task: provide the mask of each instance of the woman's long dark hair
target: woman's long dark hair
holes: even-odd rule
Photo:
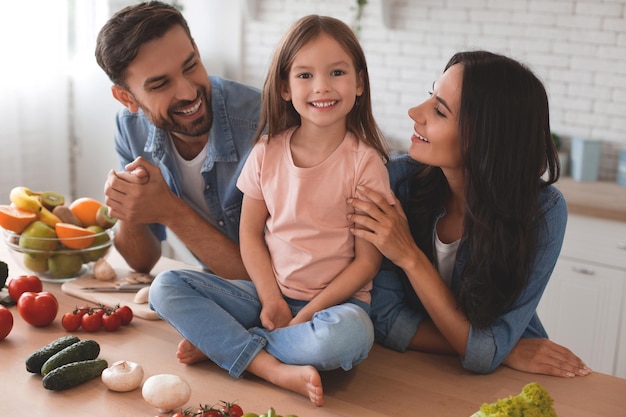
[[[465,169],[465,210],[462,246],[470,253],[462,272],[461,286],[458,295],[458,303],[473,325],[480,328],[488,327],[501,315],[510,309],[527,284],[537,246],[538,195],[542,186],[556,182],[560,174],[557,151],[551,137],[547,94],[541,82],[527,67],[512,59],[485,51],[455,53],[446,66],[446,70],[455,63],[464,66],[459,116],[459,141]],[[439,167],[429,167],[411,181],[413,195],[409,209],[409,214],[426,220],[413,227],[413,233],[427,255],[432,259],[432,223],[449,195],[448,184]],[[540,178],[545,172],[547,177],[544,183]]]

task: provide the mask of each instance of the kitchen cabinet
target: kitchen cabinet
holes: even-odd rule
[[[553,274],[538,308],[539,315],[551,339],[567,347],[579,356],[594,370],[626,378],[626,244],[626,222],[615,221],[576,215],[570,215],[562,251]]]

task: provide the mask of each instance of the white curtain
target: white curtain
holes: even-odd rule
[[[7,204],[12,186],[23,185],[36,190],[52,189],[67,194],[70,190],[70,161],[68,123],[68,78],[67,74],[68,42],[68,0],[28,0],[3,3],[2,10],[3,17],[0,31],[0,204]]]

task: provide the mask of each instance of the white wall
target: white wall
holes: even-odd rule
[[[617,163],[617,150],[626,149],[626,0],[369,0],[365,7],[360,38],[368,58],[376,118],[393,146],[402,149],[407,147],[410,127],[406,109],[422,100],[452,53],[458,50],[480,48],[503,53],[523,61],[533,69],[545,83],[551,99],[551,119],[553,130],[565,136],[580,136],[603,140],[603,152],[600,179],[614,180]],[[261,87],[270,56],[279,38],[294,20],[309,13],[328,14],[353,24],[356,0],[244,0],[224,2],[219,0],[183,0],[184,10],[206,66],[210,72]],[[78,138],[77,194],[101,198],[106,172],[118,165],[113,150],[113,116],[118,106],[109,93],[110,84],[93,59],[93,49],[87,49],[77,82],[76,134]],[[389,4],[391,26],[384,26],[381,3]],[[245,14],[249,3],[257,13]]]
[[[365,7],[360,38],[367,56],[371,79],[375,116],[392,145],[403,149],[408,146],[410,122],[406,114],[409,107],[421,102],[451,55],[458,50],[485,49],[506,54],[523,61],[544,81],[551,100],[551,121],[553,130],[565,136],[579,136],[603,140],[603,157],[599,178],[614,180],[617,166],[617,150],[626,148],[626,0],[369,0]],[[244,80],[257,86],[262,84],[269,56],[279,38],[291,22],[308,13],[328,14],[352,24],[356,0],[318,0],[314,1],[270,0],[252,0],[257,6],[257,13],[245,21],[243,54]],[[389,6],[391,26],[383,25],[382,2]]]

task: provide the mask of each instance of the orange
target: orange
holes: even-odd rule
[[[67,247],[73,249],[83,249],[88,247],[93,243],[95,236],[95,231],[84,228],[68,223],[57,223],[55,226],[55,231],[60,242]]]
[[[92,198],[87,197],[83,197],[75,200],[71,203],[69,207],[73,214],[77,217],[84,227],[95,225],[97,225],[96,215],[98,211],[102,205],[99,201]]]
[[[36,213],[20,209],[12,205],[0,205],[0,226],[5,229],[19,234],[32,222],[38,218]]]

